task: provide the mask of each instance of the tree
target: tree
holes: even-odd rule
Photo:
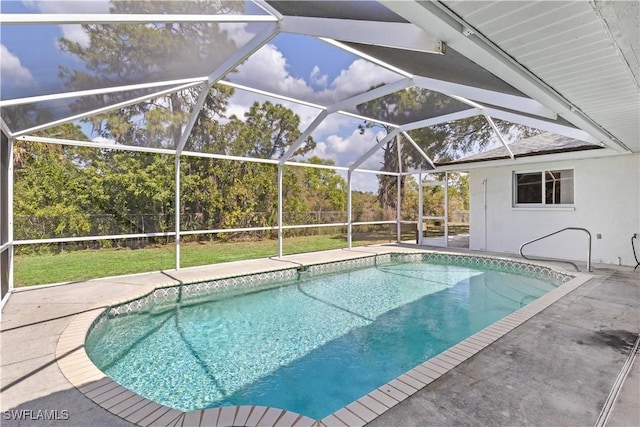
[[[217,23],[167,23],[148,24],[82,24],[89,41],[86,46],[63,37],[59,42],[61,48],[81,61],[82,67],[75,69],[63,67],[59,70],[69,89],[77,90],[128,85],[207,75],[225,58],[236,50],[236,45]],[[198,95],[199,88],[180,91],[93,117],[89,121],[102,136],[123,144],[162,147],[175,147],[181,136],[183,125],[187,119]],[[72,105],[72,110],[84,112],[151,93],[151,89],[117,92],[82,98]],[[175,12],[174,2],[162,2],[112,1],[111,8],[112,13],[149,13],[158,14]],[[226,100],[232,93],[230,89],[213,86],[197,121],[202,122],[224,111]],[[205,1],[181,3],[181,13],[202,14],[214,13],[218,10],[240,8],[241,4],[233,2]]]
[[[417,129],[411,132],[411,137],[424,152],[435,162],[451,160],[467,153],[484,148],[494,140],[495,132],[483,115]],[[403,124],[431,117],[435,117],[459,110],[462,106],[460,102],[454,99],[429,90],[414,87],[359,105],[357,110],[362,114],[385,122]],[[401,164],[403,172],[413,168],[427,170],[431,168],[427,160],[411,145],[407,143],[402,145],[401,157],[398,158],[398,146],[401,137],[391,139],[383,148],[384,153],[381,171],[398,171]],[[396,207],[397,191],[396,177],[381,175],[379,179],[378,199],[382,207]],[[501,133],[525,138],[541,131],[497,120],[494,122]],[[360,127],[362,132],[366,127],[381,126],[388,134],[391,129],[387,126],[382,126],[366,120]],[[401,176],[401,197],[403,198],[407,180]]]
[[[25,239],[59,237],[86,235],[90,229],[90,209],[91,205],[86,181],[79,170],[80,166],[77,161],[83,148],[51,144],[36,143],[27,141],[16,141],[14,148],[14,225],[16,239]],[[85,139],[79,127],[68,123],[55,128],[39,132],[38,136],[73,139]]]
[[[277,224],[277,169],[275,165],[250,162],[188,158],[182,171],[182,211],[191,227],[208,229],[271,226]],[[242,119],[234,115],[224,124],[214,120],[201,122],[202,130],[192,135],[193,143],[205,152],[266,159],[279,159],[301,136],[299,128],[300,118],[286,107],[267,101],[261,104],[255,102]],[[302,185],[293,171],[286,167],[283,173],[283,207],[288,220],[295,221],[295,214],[309,209]],[[315,144],[310,136],[296,153],[302,155],[312,150]]]
[[[326,210],[337,211],[345,211],[346,207],[346,190],[347,184],[343,177],[333,170],[320,168],[303,168],[303,176],[305,192],[305,199],[308,200],[310,209],[314,211],[322,211]],[[335,164],[332,160],[324,160],[317,156],[314,156],[309,159],[309,163],[319,165],[326,165],[331,166]]]

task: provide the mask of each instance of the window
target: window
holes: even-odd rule
[[[543,205],[569,205],[574,203],[574,170],[550,170],[541,172],[514,173],[514,206]]]

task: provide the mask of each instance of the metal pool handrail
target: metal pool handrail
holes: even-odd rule
[[[587,266],[587,271],[591,272],[591,233],[587,229],[578,227],[567,227],[562,229],[542,236],[532,240],[526,242],[521,245],[519,251],[521,256],[526,259],[531,260],[538,260],[545,261],[550,259],[529,257],[523,254],[523,248],[528,245],[559,233],[569,230],[573,230],[584,231],[588,236],[588,244],[587,261],[586,268]],[[579,267],[574,263],[570,261],[560,259],[559,262],[564,262],[573,265],[576,270],[580,271]]]

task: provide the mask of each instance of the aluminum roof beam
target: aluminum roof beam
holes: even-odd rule
[[[0,100],[0,108],[3,107],[56,100],[78,97],[98,95],[152,88],[161,88],[165,86],[174,86],[193,83],[194,84],[206,81],[207,76],[193,78],[145,83],[131,85],[76,91],[29,97],[4,100]]]
[[[511,161],[515,159],[514,155],[503,136],[491,118],[487,114],[483,114],[486,120],[490,125],[502,144],[509,154]]]
[[[412,84],[411,79],[404,79],[397,82],[381,86],[339,102],[328,107],[313,121],[295,142],[280,159],[280,164],[284,164],[300,147],[317,127],[321,124],[328,115],[341,110],[344,108],[358,105],[405,88]]]
[[[399,134],[401,130],[398,127],[390,132],[381,140],[373,147],[357,160],[349,167],[349,171],[354,171],[368,159],[385,144],[389,142]]]
[[[288,149],[279,160],[279,164],[283,165],[302,145],[313,132],[325,119],[329,114],[329,112],[325,110],[320,113],[298,138]]]
[[[445,50],[444,44],[423,30],[412,24],[395,22],[388,22],[357,20],[285,16],[280,24],[283,32],[327,38],[343,41],[374,45],[439,54],[443,54]]]
[[[6,136],[10,138],[13,137],[13,134],[7,125],[5,121],[1,118],[0,119],[0,129]]]
[[[552,88],[518,63],[512,58],[489,40],[473,31],[468,31],[473,28],[439,2],[398,1],[388,0],[377,0],[400,16],[432,34],[463,55],[527,95],[547,106],[573,124],[587,132],[610,148],[620,152],[632,152],[628,147],[574,106]]]
[[[276,36],[279,32],[278,24],[273,23],[266,26],[263,30],[258,33],[247,43],[240,49],[235,52],[229,57],[214,71],[208,76],[208,81],[211,86],[230,71],[234,69],[250,56]]]
[[[414,76],[412,74],[398,67],[392,65],[386,62],[365,53],[359,50],[340,42],[333,39],[320,37],[319,39],[325,42],[357,56],[391,71],[399,74],[406,77],[411,78]]]
[[[198,82],[195,82],[153,93],[119,103],[107,106],[80,114],[68,117],[52,122],[47,123],[23,130],[15,133],[14,136],[26,135],[40,130],[66,123],[100,114],[120,108],[130,106],[151,99],[193,87],[198,85]]]
[[[426,127],[448,122],[466,118],[482,114],[482,110],[478,108],[472,108],[470,109],[461,111],[440,116],[410,123],[400,126],[400,129],[404,131],[414,130],[420,128]]]
[[[516,114],[493,108],[483,107],[482,111],[491,117],[526,126],[551,132],[595,144],[601,145],[601,143],[598,139],[581,129],[575,128],[544,120]]]
[[[209,88],[217,82],[223,76],[236,67],[269,41],[279,33],[277,24],[273,24],[268,26],[256,35],[246,44],[223,62],[217,69],[208,76],[208,82],[202,85],[201,90],[196,103],[193,107],[188,121],[182,132],[180,140],[176,149],[176,155],[179,157],[184,147],[209,93]]]
[[[110,24],[125,23],[129,24],[138,23],[204,23],[208,22],[229,23],[262,22],[278,22],[278,17],[267,15],[263,15],[201,14],[91,14],[46,14],[42,13],[20,14],[8,13],[2,15],[2,25],[50,24]]]
[[[486,103],[521,112],[551,119],[557,119],[557,114],[537,101],[533,99],[474,87],[416,75],[414,78],[415,85],[422,88],[436,91],[449,96],[453,95],[468,99]]]
[[[429,164],[433,169],[438,169],[433,161],[426,153],[410,136],[406,131],[402,131],[402,134],[409,142],[418,152]]]

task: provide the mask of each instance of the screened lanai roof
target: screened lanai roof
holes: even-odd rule
[[[158,144],[157,148],[178,151],[191,148],[188,135],[203,98],[196,95],[218,83],[235,89],[236,99],[261,97],[285,104],[302,116],[299,145],[333,119],[378,122],[410,141],[411,130],[475,116],[519,124],[597,145],[616,152],[638,152],[638,105],[637,46],[631,43],[635,8],[602,7],[590,2],[566,2],[269,1],[33,1],[2,1],[2,79],[0,88],[2,129],[8,136],[18,138],[62,123],[79,121],[109,111],[174,92],[192,89],[191,116],[181,118],[183,133],[180,147]],[[178,31],[183,35],[175,44],[166,45],[153,38],[153,31]],[[380,143],[374,140],[345,166],[359,167]],[[536,43],[541,20],[545,22],[544,39],[554,54],[545,57]],[[99,50],[90,50],[92,30],[100,29],[103,42]],[[608,56],[606,64],[583,61],[589,53]],[[571,36],[586,25],[590,26],[588,41]],[[611,70],[616,72],[608,83],[599,78]],[[582,21],[564,19],[577,13]],[[506,143],[495,127],[497,141]],[[85,51],[82,61],[74,52]],[[599,67],[598,78],[590,67]],[[138,50],[143,39],[144,54]],[[293,149],[281,160],[292,157]]]

